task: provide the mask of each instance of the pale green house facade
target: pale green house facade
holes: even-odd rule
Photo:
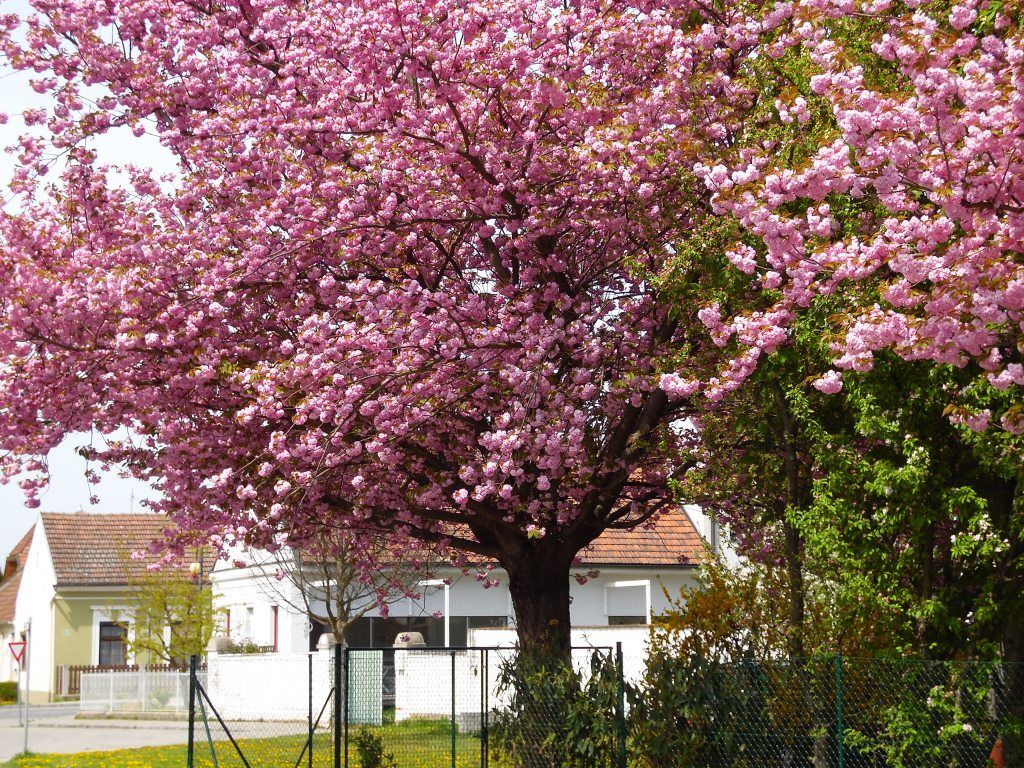
[[[26,664],[32,701],[53,701],[78,695],[78,675],[87,670],[149,664],[150,658],[136,658],[130,651],[132,616],[130,584],[146,564],[130,558],[131,551],[144,551],[151,542],[159,538],[166,521],[161,515],[148,514],[45,513],[37,521],[24,565],[14,611],[14,630],[29,640]]]

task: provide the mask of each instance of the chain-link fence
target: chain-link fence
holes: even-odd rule
[[[345,650],[347,698],[343,714],[342,765],[354,768],[430,766],[469,767],[563,765],[578,746],[585,766],[615,766],[615,748],[599,754],[586,746],[584,721],[574,724],[569,712],[582,709],[588,687],[597,688],[598,675],[615,690],[621,689],[619,667],[611,648],[573,649],[571,671],[558,664],[532,669],[522,666],[513,648],[469,648],[455,649],[405,648],[396,650]],[[614,724],[624,722],[624,699],[615,697],[601,705],[595,702],[590,723],[606,722],[615,738],[624,739],[625,731]],[[393,705],[383,695],[382,680],[393,680]]]
[[[573,649],[571,669],[561,665],[524,667],[513,648],[455,648],[361,649],[334,647],[333,651],[294,656],[248,655],[211,657],[206,682],[194,673],[190,689],[189,768],[301,768],[465,768],[580,765],[594,768],[620,766],[626,737],[621,662],[609,648]],[[613,736],[596,742],[588,741],[592,726],[602,725]],[[610,697],[587,696],[602,690],[618,691]],[[302,695],[305,710],[297,711],[296,697]]]
[[[297,768],[301,766],[326,768],[335,765],[337,723],[335,694],[343,661],[339,652],[322,651],[308,654],[225,654],[210,657],[205,680],[196,671],[196,661],[193,656],[189,694],[188,768]]]
[[[649,657],[643,682],[624,682],[622,652],[607,648],[573,649],[572,664],[526,662],[510,648],[335,649],[307,655],[252,657],[211,664],[206,682],[193,673],[191,690],[189,768],[527,768],[786,768],[797,765],[830,768],[1024,768],[1019,748],[1024,734],[1024,665],[971,662],[932,662],[834,657],[799,661],[717,662],[697,658]]]
[[[720,663],[698,659],[650,658],[646,688],[631,691],[634,704],[630,719],[631,762],[641,766],[711,768],[813,766],[817,768],[1018,768],[1024,764],[1019,748],[1024,711],[1024,665],[972,662],[949,662],[835,657],[794,661]]]

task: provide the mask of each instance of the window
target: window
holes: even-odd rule
[[[321,636],[326,632],[326,628],[318,622],[310,622],[308,633],[308,649],[311,653],[316,650]]]
[[[279,607],[276,605],[272,605],[272,628],[273,648],[273,652],[278,652],[279,640]]]
[[[345,637],[347,645],[358,648],[365,647],[373,647],[373,623],[374,619],[370,617],[361,617],[352,621],[346,628],[345,633]]]
[[[243,641],[250,641],[254,640],[253,635],[253,630],[254,608],[251,606],[245,606],[244,610],[241,630],[240,634]]]
[[[100,666],[125,666],[127,661],[127,651],[126,647],[127,631],[124,626],[111,622],[101,622],[99,626],[99,651],[98,662]]]
[[[650,581],[621,581],[605,585],[605,606],[609,626],[639,624],[647,624],[650,607]]]
[[[505,628],[509,627],[509,621],[507,616],[470,616],[468,619],[468,629],[487,628]]]

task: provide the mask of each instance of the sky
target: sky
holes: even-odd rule
[[[116,473],[106,473],[98,486],[90,487],[85,478],[86,461],[75,453],[75,448],[88,442],[88,435],[76,435],[67,440],[48,456],[51,475],[51,485],[41,497],[41,507],[35,511],[25,508],[23,492],[15,484],[7,485],[0,484],[0,557],[4,557],[35,521],[39,511],[70,511],[119,512],[142,511],[140,501],[154,496],[153,490],[143,483],[118,477]],[[0,111],[9,115],[8,125],[0,125],[0,147],[8,147],[24,131],[24,125],[19,116],[23,109],[45,105],[45,99],[30,89],[27,76],[12,72],[0,62]],[[121,160],[133,162],[140,165],[151,164],[160,147],[142,142],[127,142],[117,141]],[[13,166],[13,158],[5,152],[0,154],[0,194],[6,205],[17,205],[17,201],[10,201],[6,188]],[[29,9],[27,0],[0,0],[2,11],[24,15]],[[90,492],[101,499],[95,506],[89,503]]]

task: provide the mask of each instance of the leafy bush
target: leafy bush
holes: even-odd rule
[[[222,652],[230,654],[256,654],[269,653],[273,651],[273,646],[265,646],[259,645],[251,640],[232,640]]]
[[[385,753],[382,737],[363,726],[357,733],[354,739],[354,744],[359,760],[360,768],[397,768],[397,764],[392,753]]]
[[[501,695],[509,695],[509,708],[495,714],[491,727],[492,743],[509,757],[514,765],[524,768],[590,768],[597,765],[618,765],[622,734],[619,710],[619,676],[616,664],[608,654],[596,652],[592,656],[589,676],[585,677],[560,661],[533,663],[522,660],[510,663],[502,669],[499,684]]]
[[[7,702],[16,700],[17,696],[17,683],[12,681],[13,682],[0,682],[0,701]]]

